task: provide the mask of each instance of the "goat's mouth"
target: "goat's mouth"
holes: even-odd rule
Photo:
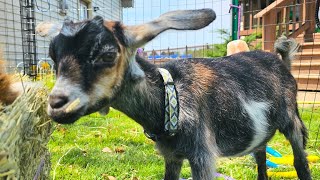
[[[56,122],[62,124],[69,124],[73,123],[79,119],[83,116],[99,111],[101,115],[102,114],[108,114],[110,107],[109,103],[105,99],[100,101],[94,105],[90,106],[85,102],[78,102],[76,101],[80,101],[79,98],[68,103],[62,107],[58,108],[52,108],[49,104],[47,111],[50,118]]]
[[[85,115],[86,109],[87,109],[85,105],[78,105],[71,109],[70,106],[73,102],[67,104],[62,107],[58,108],[52,108],[49,104],[47,111],[50,118],[58,123],[65,124],[69,124],[73,123],[78,120],[81,116]]]

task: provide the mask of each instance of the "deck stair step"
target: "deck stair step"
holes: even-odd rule
[[[300,35],[295,39],[300,43],[301,47],[298,53],[297,53],[294,61],[292,61],[291,70],[291,71],[297,82],[299,91],[300,90],[309,90],[320,91],[320,33],[315,33],[313,34],[314,40],[314,42],[304,42],[304,40],[303,35]]]
[[[318,74],[310,74],[306,75],[304,74],[300,74],[298,75],[294,75],[295,78],[297,82],[299,90],[320,90],[320,75]]]
[[[320,62],[317,62],[313,63],[309,62],[305,63],[306,62],[302,63],[292,63],[291,70],[292,74],[294,75],[298,75],[303,74],[301,75],[315,74],[319,74],[320,72]]]
[[[301,46],[300,51],[303,52],[317,52],[315,51],[320,50],[320,41],[318,42],[310,42],[300,43]]]

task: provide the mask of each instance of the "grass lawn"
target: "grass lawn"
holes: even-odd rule
[[[72,125],[56,125],[56,129],[52,135],[49,144],[49,148],[52,156],[51,159],[52,166],[51,177],[55,179],[109,179],[108,176],[112,176],[118,179],[143,180],[159,180],[163,178],[164,164],[162,157],[157,152],[154,148],[154,143],[145,137],[142,128],[132,120],[119,112],[112,110],[106,117],[102,117],[97,114],[93,114],[83,118]],[[252,157],[249,155],[235,158],[222,158],[217,161],[217,171],[226,175],[231,176],[235,179],[256,179],[256,166]],[[312,108],[301,109],[302,117],[310,131],[310,136],[307,151],[310,155],[315,155],[320,156],[320,137],[316,137],[320,124],[320,109]],[[277,150],[283,155],[287,155],[292,154],[290,145],[285,139],[283,135],[277,134],[268,145]],[[313,179],[320,179],[320,161],[311,164],[311,168]],[[181,177],[186,178],[192,177],[189,166],[186,161],[182,168],[182,172]],[[285,166],[274,170],[279,171],[287,171],[295,169],[291,166]],[[274,179],[284,179],[282,178],[271,178]]]

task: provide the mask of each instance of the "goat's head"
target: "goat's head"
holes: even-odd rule
[[[59,30],[59,34],[53,37],[49,51],[51,58],[55,61],[57,69],[57,81],[49,97],[48,110],[49,116],[54,120],[60,123],[72,123],[82,116],[97,111],[109,109],[110,102],[117,94],[124,78],[128,76],[135,80],[144,79],[144,73],[135,60],[135,53],[136,49],[151,40],[159,34],[167,29],[192,30],[203,28],[212,22],[215,18],[215,13],[210,9],[202,9],[200,10],[194,10],[174,11],[164,14],[155,20],[145,24],[134,26],[124,26],[118,22],[104,21],[103,18],[98,16],[90,20],[74,23],[70,21],[66,21],[63,25],[52,25],[49,23],[45,23],[37,27],[37,30],[40,35],[49,35],[48,33],[56,34],[53,29]],[[73,108],[69,108],[72,104]]]

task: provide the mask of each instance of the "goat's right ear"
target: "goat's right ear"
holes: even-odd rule
[[[127,41],[127,46],[135,48],[140,47],[154,38],[159,34],[164,31],[169,29],[184,30],[196,30],[205,27],[215,20],[216,16],[215,12],[211,9],[201,9],[197,10],[181,10],[173,11],[163,14],[158,18],[150,22],[143,24],[134,26],[130,26],[124,27],[124,31]]]
[[[35,29],[36,33],[43,37],[53,37],[59,34],[61,30],[63,25],[62,23],[52,22],[42,22],[38,24]]]

